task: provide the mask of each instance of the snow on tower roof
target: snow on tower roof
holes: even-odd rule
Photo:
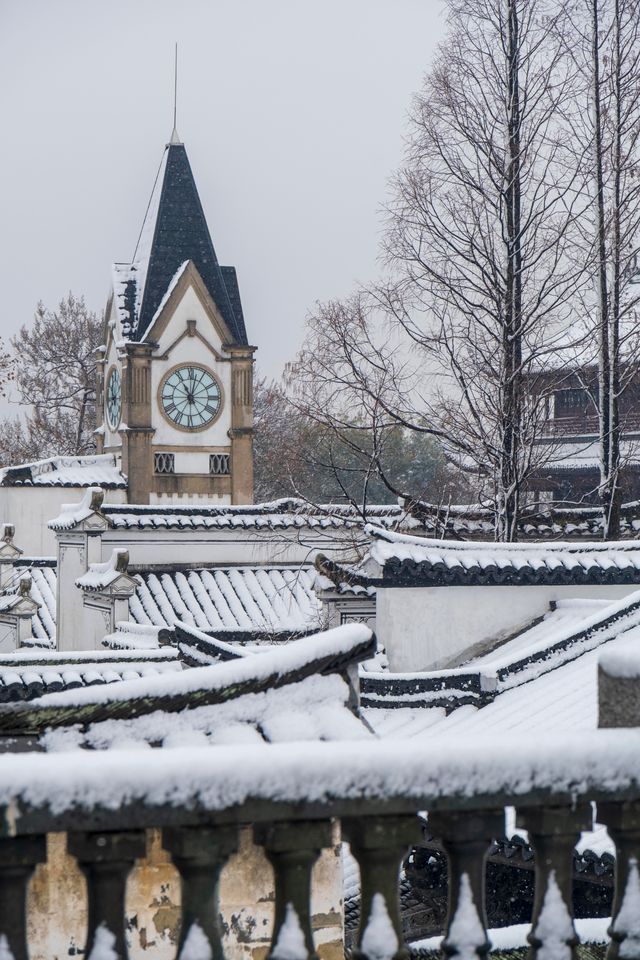
[[[247,338],[235,269],[219,265],[184,144],[173,138],[165,148],[131,264],[115,264],[113,270],[115,305],[125,339],[141,340],[167,297],[169,289],[186,262],[192,261],[223,318],[235,343],[246,344]]]

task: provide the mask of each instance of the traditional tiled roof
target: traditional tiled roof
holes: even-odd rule
[[[258,695],[322,676],[341,673],[350,665],[370,656],[376,644],[370,629],[360,624],[349,624],[258,653],[215,665],[189,669],[169,675],[143,678],[93,691],[84,690],[47,696],[29,705],[29,709],[0,707],[0,731],[28,734],[55,726],[72,726],[98,723],[107,719],[129,721],[162,711],[170,715],[202,707],[221,706],[246,695]],[[131,651],[131,657],[147,659],[156,653],[159,660],[161,651]],[[121,653],[106,654],[117,660]],[[345,702],[350,698],[346,689],[343,695]],[[345,682],[334,677],[344,687]]]
[[[288,638],[320,629],[322,622],[322,606],[314,590],[316,575],[313,566],[305,565],[300,567],[272,566],[260,567],[246,566],[201,568],[195,569],[159,568],[134,575],[138,585],[130,601],[130,622],[105,639],[108,645],[120,648],[151,645],[143,640],[144,631],[150,627],[156,640],[161,632],[168,638],[178,621],[209,633],[232,636],[234,640],[249,641]],[[9,590],[17,590],[19,576],[27,570],[32,576],[31,596],[40,606],[32,620],[33,643],[44,646],[55,646],[56,628],[56,594],[57,568],[55,558],[19,558]],[[98,581],[88,573],[81,581],[89,577],[90,589],[100,589],[105,577]],[[106,579],[114,576],[111,562],[106,563]],[[128,636],[133,631],[138,633],[136,637]]]
[[[139,585],[130,602],[131,617],[136,623],[172,628],[178,620],[205,631],[220,634],[233,633],[235,638],[254,638],[258,636],[289,636],[319,629],[321,622],[321,606],[313,589],[314,569],[306,566],[301,568],[275,567],[232,567],[189,570],[159,569],[135,575]]]
[[[191,666],[199,666],[234,660],[257,651],[266,651],[268,647],[247,646],[236,643],[227,643],[192,626],[178,622],[175,626],[175,640],[181,655],[187,664]]]
[[[386,586],[431,586],[493,584],[503,585],[552,584],[617,584],[640,583],[640,544],[634,541],[587,543],[557,542],[539,543],[458,542],[409,536],[369,525],[365,531],[371,538],[370,548],[365,558],[357,565],[345,566],[323,560],[322,571],[336,581],[343,579],[353,583],[370,583]]]
[[[285,498],[280,500],[252,505],[210,505],[197,504],[186,506],[169,504],[148,506],[115,504],[104,504],[101,510],[115,528],[148,529],[244,529],[271,530],[293,528],[325,529],[363,526],[363,520],[359,511],[347,504],[332,504],[315,506],[295,498]],[[367,507],[367,519],[382,523],[395,524],[404,516],[404,511],[396,505]]]
[[[128,265],[116,265],[114,272],[114,293],[116,306],[125,338],[133,340],[142,339],[177,273],[186,262],[192,261],[223,318],[235,343],[246,344],[247,339],[236,275],[233,268],[222,268],[218,262],[184,145],[172,141],[165,149],[132,263]]]
[[[49,459],[7,467],[0,470],[0,486],[45,486],[68,487],[88,487],[96,484],[106,489],[127,488],[127,479],[119,470],[114,456],[110,454],[76,457],[54,457]]]
[[[490,509],[475,505],[456,505],[444,507],[426,502],[406,500],[404,505],[417,533],[436,538],[479,541],[492,539],[495,531],[494,513]],[[602,537],[602,510],[598,507],[559,507],[545,504],[536,508],[535,512],[524,510],[518,522],[518,537],[519,541],[534,540],[596,540]],[[620,534],[622,538],[637,538],[640,532],[640,501],[622,504]],[[402,520],[397,527],[404,532],[411,532],[409,520]]]
[[[32,619],[33,646],[55,647],[56,629],[56,599],[57,563],[55,558],[46,558],[42,557],[34,558],[21,556],[14,564],[13,575],[6,586],[9,594],[18,592],[20,577],[27,572],[32,580],[30,594],[33,600],[39,605]]]
[[[167,648],[162,651],[128,652],[91,651],[71,653],[20,650],[13,654],[0,655],[0,703],[29,701],[54,692],[109,685],[127,680],[135,680],[181,670],[182,666],[175,649]]]
[[[361,689],[364,704],[374,707],[443,707],[448,711],[470,704],[480,707],[492,702],[506,691],[526,684],[577,660],[628,631],[640,632],[640,591],[636,591],[620,601],[572,600],[558,601],[556,608],[512,639],[499,645],[489,653],[469,659],[458,668],[409,674],[401,674],[364,668],[361,672]]]

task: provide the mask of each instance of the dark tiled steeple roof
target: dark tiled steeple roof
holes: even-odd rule
[[[235,270],[231,267],[221,267],[218,262],[184,145],[172,141],[167,147],[161,170],[162,180],[156,185],[160,192],[156,203],[151,203],[143,230],[148,236],[149,250],[138,250],[134,261],[136,284],[144,284],[144,290],[137,289],[138,314],[128,334],[133,340],[141,339],[155,315],[172,280],[183,263],[192,260],[226,323],[236,343],[247,344],[247,339]]]

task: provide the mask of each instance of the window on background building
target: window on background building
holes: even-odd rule
[[[174,453],[154,453],[154,469],[156,474],[175,474],[175,462]]]
[[[592,408],[591,399],[588,391],[584,388],[572,388],[555,391],[554,396],[555,419],[573,417],[584,416],[592,412]]]

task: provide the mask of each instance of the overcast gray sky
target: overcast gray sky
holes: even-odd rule
[[[0,334],[7,338],[30,319],[39,298],[54,306],[66,292],[84,293],[91,308],[102,309],[108,293],[111,261],[131,258],[161,154],[172,125],[173,43],[179,43],[178,129],[187,149],[220,262],[237,266],[250,341],[258,346],[259,369],[275,377],[300,344],[305,316],[316,300],[348,294],[357,282],[374,277],[387,180],[401,160],[407,111],[444,29],[441,0],[0,0],[0,128],[4,142],[0,155]]]

